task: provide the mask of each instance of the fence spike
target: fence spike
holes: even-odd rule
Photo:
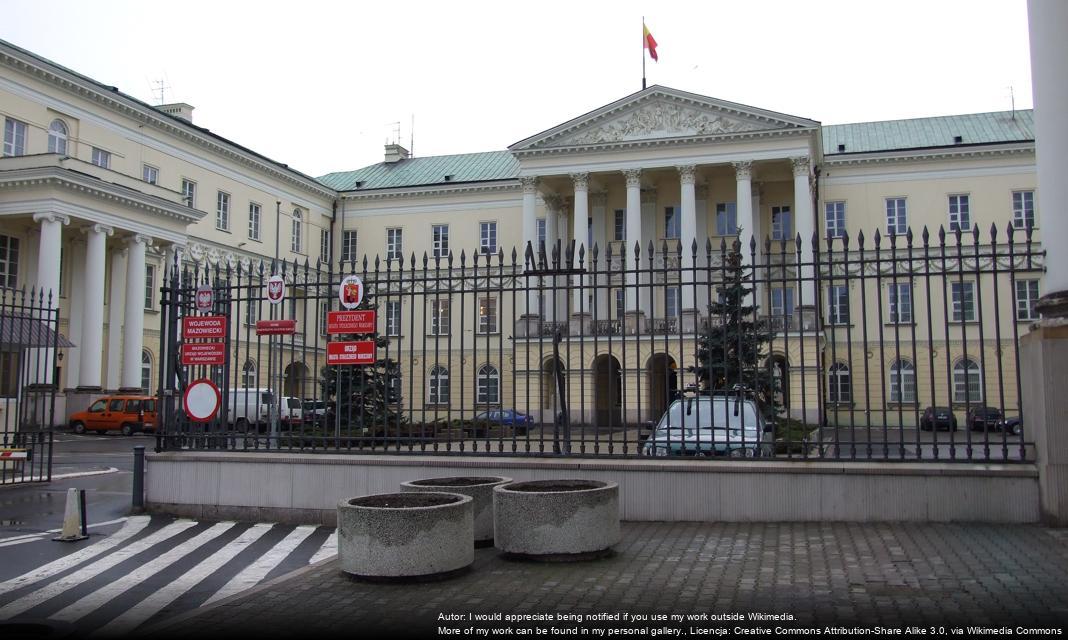
[[[980,240],[980,234],[978,224],[974,224],[976,225],[972,225],[972,232],[973,240],[974,244],[978,244]]]
[[[943,224],[939,226],[938,236],[940,243],[943,247],[945,244],[946,234],[945,229]]]
[[[906,242],[908,247],[911,248],[913,245],[913,232],[911,226],[908,226],[906,233]]]
[[[875,249],[879,249],[881,245],[882,235],[880,229],[876,229],[873,239],[873,244]]]
[[[996,223],[992,222],[991,224],[990,231],[991,242],[996,244],[997,236],[998,232]]]
[[[1007,225],[1007,237],[1010,244],[1013,242],[1015,230],[1015,225],[1013,221],[1009,221]]]
[[[466,254],[465,250],[461,249],[460,258],[460,265],[463,269],[466,265]]]
[[[424,251],[422,259],[423,267],[425,270],[428,266],[429,260],[429,257],[426,251]]]

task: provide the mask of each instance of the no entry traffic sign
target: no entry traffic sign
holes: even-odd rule
[[[347,341],[331,342],[327,344],[327,365],[366,365],[375,363],[376,348],[373,340],[366,340],[362,341]]]
[[[223,342],[206,342],[204,343],[186,343],[181,346],[181,365],[224,365],[226,360],[225,345]]]
[[[328,311],[327,333],[332,335],[341,334],[369,334],[375,332],[375,310],[363,310],[359,311]]]
[[[187,387],[182,399],[183,409],[190,420],[197,422],[209,422],[215,417],[219,410],[221,403],[221,394],[217,386],[209,378],[195,380]]]

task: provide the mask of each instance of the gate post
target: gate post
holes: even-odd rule
[[[1068,324],[1057,325],[1046,318],[1020,339],[1020,360],[1023,400],[1026,415],[1020,418],[1025,439],[1035,441],[1042,518],[1045,523],[1054,526],[1068,526],[1068,429],[1064,428],[1064,416],[1068,414],[1068,395],[1063,392],[1063,381],[1068,378]],[[1060,322],[1065,322],[1066,318],[1059,318]]]

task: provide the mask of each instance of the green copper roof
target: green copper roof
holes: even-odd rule
[[[861,153],[981,144],[990,144],[1029,141],[1034,141],[1033,110],[996,112],[836,125],[825,125],[822,129],[825,156],[853,153]],[[961,136],[961,142],[955,142],[955,136]],[[840,152],[839,145],[845,145]]]
[[[423,186],[514,179],[518,177],[519,163],[507,150],[477,153],[413,158],[387,164],[383,162],[353,171],[331,173],[317,178],[321,183],[339,191],[349,191]]]

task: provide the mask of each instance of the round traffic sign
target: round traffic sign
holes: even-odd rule
[[[209,422],[217,415],[221,404],[221,394],[217,386],[209,379],[197,379],[187,386],[182,401],[183,409],[191,421],[198,422]]]
[[[341,281],[339,289],[339,298],[341,306],[347,309],[355,309],[361,302],[364,295],[364,286],[361,279],[355,275],[348,275]]]
[[[283,277],[280,275],[272,275],[267,282],[267,299],[272,304],[278,304],[284,299],[285,291],[285,283]]]

